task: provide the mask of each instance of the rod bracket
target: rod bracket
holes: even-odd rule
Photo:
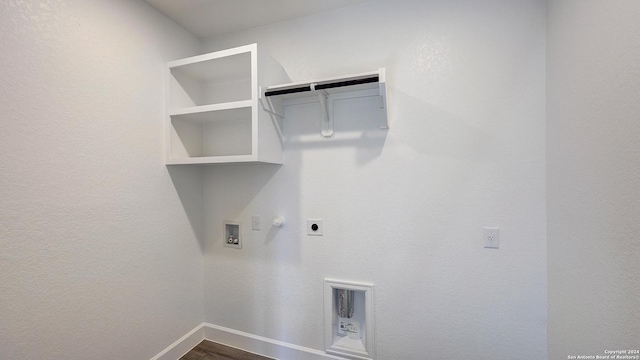
[[[312,92],[317,93],[319,100],[322,116],[322,120],[321,135],[326,138],[330,138],[334,135],[333,116],[333,101],[329,99],[327,92],[323,90],[316,90],[317,83],[311,83],[310,88]]]

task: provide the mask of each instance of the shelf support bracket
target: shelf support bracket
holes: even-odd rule
[[[284,119],[284,116],[277,113],[272,102],[270,98],[265,96],[264,98],[262,95],[262,89],[260,86],[259,91],[259,96],[258,100],[263,110],[270,115],[270,117],[274,125],[281,142],[283,139],[283,133],[281,123],[283,121],[278,121],[278,119]],[[266,97],[266,101],[269,106],[265,106],[264,101]]]
[[[379,90],[381,101],[381,108],[384,109],[385,115],[380,125],[380,129],[387,130],[389,129],[388,116],[389,111],[387,105],[386,76],[385,72],[385,68],[379,68]]]
[[[328,98],[328,94],[324,91],[315,89],[315,82],[310,85],[312,91],[317,93],[319,100],[322,113],[322,122],[321,135],[326,138],[331,138],[334,134],[333,111],[333,100]]]
[[[259,101],[261,106],[264,111],[281,119],[284,119],[284,116],[275,112],[274,107],[272,103],[270,98],[265,96],[263,97],[267,99],[268,106],[265,106],[264,102],[263,101],[262,87],[260,87],[259,92]]]

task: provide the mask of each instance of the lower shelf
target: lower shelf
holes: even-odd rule
[[[254,156],[250,155],[240,155],[236,156],[217,156],[197,157],[175,158],[166,159],[166,165],[195,165],[234,164],[232,163],[241,164],[272,164],[281,165],[283,162],[278,162],[260,161],[256,160]]]
[[[176,165],[240,163],[255,163],[282,164],[282,146],[281,137],[276,130],[282,127],[281,121],[276,128],[271,118],[247,101],[211,106],[202,106],[174,112],[168,116],[167,131],[167,145],[165,161],[167,165]]]

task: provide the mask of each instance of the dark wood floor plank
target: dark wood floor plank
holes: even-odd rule
[[[179,359],[182,360],[201,360],[203,359],[203,355],[200,354],[202,353],[196,352],[192,350]]]
[[[230,347],[220,344],[204,340],[188,353],[179,359],[182,360],[275,360],[266,357],[250,353]]]

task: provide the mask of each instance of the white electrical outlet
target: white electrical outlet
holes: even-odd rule
[[[499,228],[488,227],[484,227],[483,232],[484,247],[487,248],[493,248],[498,249],[499,247]]]
[[[321,219],[308,219],[307,222],[307,234],[313,236],[323,236],[323,220]]]
[[[252,230],[261,230],[261,222],[260,215],[253,215],[252,218]]]

